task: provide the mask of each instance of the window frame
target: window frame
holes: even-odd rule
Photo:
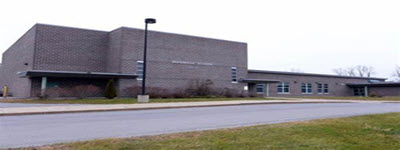
[[[289,82],[279,82],[277,86],[277,93],[280,94],[290,94],[290,86]],[[287,89],[287,93],[286,91],[285,89]],[[281,93],[280,91],[281,89]]]
[[[136,74],[137,76],[136,80],[143,80],[144,66],[144,61],[136,61]],[[139,68],[142,68],[140,71]],[[139,65],[140,63],[141,65],[142,66]],[[140,72],[142,73],[139,73]]]
[[[353,91],[353,95],[356,96],[362,97],[365,96],[365,89],[360,87],[356,87],[358,88],[354,88]]]
[[[329,84],[325,83],[327,84],[323,84],[323,93],[325,94],[329,94]]]
[[[320,94],[324,94],[323,84],[321,83],[317,83],[317,93]]]
[[[256,93],[259,94],[264,94],[265,92],[265,84],[256,84]],[[262,87],[262,91],[260,92],[258,91],[259,87],[260,85]]]
[[[231,67],[231,83],[238,83],[237,72],[237,67]]]
[[[301,90],[302,94],[313,94],[312,89],[312,84],[310,83],[302,83],[301,86]]]

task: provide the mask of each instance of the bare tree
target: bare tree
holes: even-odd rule
[[[347,74],[347,70],[342,68],[335,68],[337,69],[333,69],[333,72],[338,75],[345,76],[349,75]]]
[[[337,68],[332,71],[338,75],[345,76],[353,76],[366,77],[370,77],[375,74],[374,68],[370,66],[366,66],[358,65],[358,66],[346,68]]]
[[[372,77],[370,76],[375,74],[374,68],[371,66],[365,66],[359,65],[355,67],[355,71],[356,70],[358,75],[356,76],[365,77]]]
[[[333,70],[333,72],[337,74],[337,75],[346,76],[356,76],[355,70],[356,69],[351,67],[349,68],[338,68]]]
[[[291,68],[290,71],[291,72],[304,73],[304,71],[300,69],[296,68]]]
[[[395,77],[395,81],[400,82],[400,66],[396,66],[395,69],[394,73],[393,74],[394,79]]]

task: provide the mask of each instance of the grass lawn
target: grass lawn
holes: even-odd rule
[[[48,99],[42,100],[38,99],[32,100],[20,99],[16,99],[0,100],[0,102],[9,103],[32,103],[53,104],[132,104],[137,103],[137,99],[135,98],[124,98],[120,99],[76,99],[54,100]],[[221,101],[242,100],[277,100],[278,98],[170,98],[168,99],[150,99],[151,104],[152,103],[169,102],[192,102],[211,101]],[[280,100],[285,99],[283,98],[279,98]]]
[[[165,135],[117,139],[119,138],[78,142],[45,146],[34,148],[41,149],[59,149],[63,150],[75,149],[82,150],[91,149],[95,150],[102,149],[143,149],[147,150],[162,149],[182,150],[193,149],[290,149],[360,149],[364,150],[369,149],[396,150],[400,150],[400,113],[390,113],[386,114],[369,115],[353,117],[330,119],[308,121],[255,126],[227,129],[201,131],[180,133],[168,134]]]
[[[299,97],[297,98],[313,99],[326,99],[343,100],[365,100],[382,101],[400,101],[400,97]]]

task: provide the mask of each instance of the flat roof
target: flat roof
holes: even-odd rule
[[[352,87],[365,87],[363,86],[372,87],[400,87],[400,82],[379,82],[377,83],[372,83],[356,84],[346,84],[347,86]]]
[[[144,29],[132,27],[121,26],[121,27],[114,29],[110,31],[100,30],[86,28],[78,27],[74,27],[59,25],[48,24],[42,23],[37,23],[33,26],[39,25],[44,26],[48,26],[64,28],[76,29],[83,30],[84,30],[109,33],[119,29],[129,29],[140,30],[144,31]],[[190,35],[178,33],[168,32],[152,30],[147,30],[150,32],[160,33],[167,34],[178,35],[182,36],[186,36],[198,38],[213,40],[228,42],[244,44],[248,44],[245,42],[230,40],[215,38],[203,36]]]
[[[289,72],[280,71],[276,71],[260,70],[253,70],[249,69],[248,72],[249,73],[258,73],[273,74],[290,75],[308,76],[312,76],[327,77],[344,78],[362,79],[379,80],[386,80],[386,78],[368,77],[363,77],[349,76],[333,75],[329,74],[325,74],[307,73]]]
[[[90,72],[70,71],[59,71],[41,70],[31,70],[27,71],[19,72],[17,73],[19,77],[66,77],[85,78],[136,78],[137,76],[136,74],[120,73],[99,72]]]

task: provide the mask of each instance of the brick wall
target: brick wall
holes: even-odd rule
[[[20,78],[17,76],[17,72],[31,70],[33,66],[33,59],[35,43],[35,35],[37,31],[37,26],[34,26],[29,30],[3,53],[2,65],[0,69],[0,85],[2,86],[7,85],[12,96],[19,97],[26,97],[30,96],[31,85],[31,81],[27,78]]]
[[[231,72],[230,67],[238,67],[238,78],[244,78],[247,74],[247,43],[234,42],[198,37],[150,31],[148,34],[147,64],[147,86],[160,87],[172,90],[176,88],[187,88],[189,84],[195,80],[204,80],[209,79],[214,82],[215,87],[220,87],[233,88],[238,90],[242,90],[246,83],[231,83]],[[120,72],[125,73],[136,73],[136,61],[143,61],[143,52],[144,34],[143,30],[130,28],[122,28],[117,30],[122,32],[121,48]],[[141,81],[122,79],[119,84],[120,91],[128,87],[141,85]],[[201,64],[184,64],[181,62],[198,63],[207,63],[207,65]]]
[[[378,96],[400,96],[400,87],[369,87],[368,89],[369,91],[369,95],[374,94]]]
[[[276,97],[286,97],[288,96],[292,97],[323,96],[353,96],[353,92],[352,89],[345,85],[348,83],[368,83],[368,79],[347,78],[333,77],[310,76],[298,75],[273,74],[263,73],[254,73],[250,72],[248,75],[249,78],[258,79],[267,79],[278,80],[289,83],[290,87],[290,94],[278,94],[277,89],[278,83],[269,83],[269,96]],[[318,94],[317,89],[317,83],[328,84],[329,88],[329,92],[326,94]],[[302,83],[312,83],[312,94],[302,94],[301,87]],[[255,87],[252,87],[251,90],[255,91]]]
[[[35,56],[34,65],[33,69],[38,70],[46,70],[69,71],[83,71],[102,72],[106,72],[107,65],[106,60],[107,60],[108,38],[108,32],[72,28],[37,24]]]

